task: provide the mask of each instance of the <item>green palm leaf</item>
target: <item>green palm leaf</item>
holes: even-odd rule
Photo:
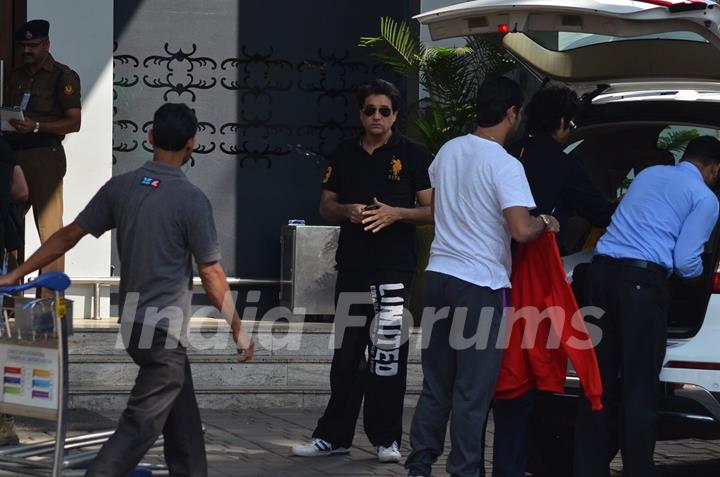
[[[700,136],[699,130],[694,129],[689,130],[669,131],[662,135],[658,140],[658,148],[673,152],[682,152],[690,141]]]
[[[385,17],[380,19],[380,35],[376,37],[364,37],[360,39],[360,46],[371,48],[371,56],[399,73],[410,77],[418,75],[420,83],[427,97],[421,106],[410,112],[403,123],[435,153],[447,141],[472,130],[474,123],[476,94],[479,86],[486,77],[493,75],[502,75],[515,66],[514,61],[502,53],[498,44],[483,38],[475,37],[467,38],[464,47],[429,47],[414,40],[409,24]]]
[[[381,62],[389,66],[399,73],[406,74],[416,69],[423,53],[423,49],[414,39],[408,23],[399,23],[394,19],[387,17],[383,17],[380,21],[380,36],[374,37],[361,37],[359,46],[375,48],[371,56]]]

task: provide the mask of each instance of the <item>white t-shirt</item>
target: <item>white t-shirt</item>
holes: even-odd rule
[[[435,236],[433,241],[427,270],[446,274],[480,286],[488,287],[494,290],[510,287],[511,257],[511,234],[502,210],[517,206],[533,209],[535,205],[523,166],[498,143],[483,139],[473,133],[450,141],[440,149],[429,169],[430,180],[435,192],[434,204]]]

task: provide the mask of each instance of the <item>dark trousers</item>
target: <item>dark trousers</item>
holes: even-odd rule
[[[331,397],[324,414],[319,420],[313,436],[327,441],[338,447],[351,447],[357,420],[364,396],[364,421],[365,431],[371,443],[376,446],[390,446],[394,441],[400,444],[402,436],[402,420],[406,382],[408,347],[407,341],[410,323],[405,309],[408,300],[413,273],[386,271],[368,272],[358,271],[340,271],[336,285],[336,301],[339,305],[335,320],[335,349],[330,372]],[[347,314],[342,312],[343,293],[358,293]],[[364,358],[367,349],[368,361]],[[362,321],[358,325],[352,321]]]
[[[669,306],[669,292],[665,274],[612,263],[592,263],[588,272],[586,293],[587,304],[604,309],[605,315],[600,318],[586,317],[588,325],[601,328],[602,336],[596,348],[603,386],[603,411],[592,412],[588,401],[581,396],[575,430],[575,477],[606,477],[610,475],[609,466],[610,413],[620,408],[621,425],[620,438],[624,475],[635,477],[647,477],[656,475],[653,457],[656,439],[656,424],[661,390],[659,376],[665,355],[667,310]]]
[[[424,319],[422,328],[423,336],[422,365],[424,374],[423,389],[413,418],[410,436],[412,452],[405,463],[410,475],[430,476],[431,467],[443,452],[448,419],[450,419],[451,450],[447,462],[447,471],[454,477],[478,477],[484,475],[484,436],[488,413],[493,398],[502,358],[502,349],[497,346],[504,304],[503,290],[494,290],[472,284],[451,276],[434,272],[426,272],[425,307],[439,311],[446,307],[448,316],[437,321]]]
[[[526,455],[528,428],[530,417],[535,406],[536,396],[536,391],[530,391],[514,399],[502,400],[496,400],[493,407],[494,421],[493,477],[526,477]]]
[[[125,410],[112,437],[101,449],[86,476],[91,477],[126,477],[143,457],[160,435],[164,435],[164,454],[171,476],[203,477],[208,475],[202,425],[194,392],[190,367],[185,348],[180,345],[165,349],[167,335],[163,330],[147,331],[152,334],[151,346],[141,346],[139,341],[143,330],[142,325],[135,325],[133,329],[127,351],[140,369]]]

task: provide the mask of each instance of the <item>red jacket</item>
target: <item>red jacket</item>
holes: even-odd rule
[[[506,313],[507,325],[512,326],[496,390],[496,399],[513,399],[532,389],[560,393],[564,391],[568,356],[581,381],[584,391],[594,410],[602,410],[602,386],[596,356],[572,290],[568,283],[555,239],[554,234],[546,232],[534,242],[519,245],[513,259],[510,301],[511,308]],[[543,312],[547,313],[550,319],[544,319]],[[524,313],[517,312],[525,307]],[[532,308],[540,311],[531,313]]]

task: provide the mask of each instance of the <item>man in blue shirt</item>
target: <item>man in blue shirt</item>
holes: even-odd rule
[[[587,304],[604,309],[605,315],[599,319],[588,319],[603,331],[602,338],[596,347],[604,388],[603,397],[604,411],[591,413],[589,403],[581,397],[575,433],[575,477],[609,477],[608,444],[610,435],[609,416],[613,407],[622,402],[620,438],[625,475],[636,477],[655,476],[653,456],[656,437],[656,424],[660,392],[659,374],[665,357],[667,312],[670,302],[667,279],[672,272],[683,278],[696,278],[703,274],[701,254],[718,219],[719,200],[710,188],[717,182],[720,171],[720,140],[705,135],[690,142],[680,163],[676,166],[655,166],[644,170],[636,178],[614,214],[606,234],[599,240],[596,253],[588,273]]]

